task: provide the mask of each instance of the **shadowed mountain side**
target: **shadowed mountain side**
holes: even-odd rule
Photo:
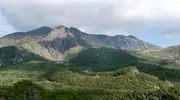
[[[28,62],[34,60],[45,60],[44,58],[40,56],[28,51],[23,48],[15,46],[10,46],[6,47],[0,48],[0,66],[4,66],[13,65],[21,63]]]
[[[141,40],[132,35],[128,36],[121,35],[113,36],[101,35],[89,34],[82,32],[76,28],[72,28],[65,27],[61,25],[52,29],[48,27],[43,27],[36,29],[32,31],[24,32],[19,32],[11,34],[5,36],[0,39],[1,47],[4,46],[13,45],[17,43],[21,42],[25,40],[30,40],[38,42],[44,47],[46,48],[50,48],[56,50],[57,50],[63,53],[70,49],[70,48],[74,47],[78,45],[85,47],[90,47],[99,48],[104,47],[116,49],[121,50],[134,51],[153,50],[160,49],[160,47],[151,44]]]

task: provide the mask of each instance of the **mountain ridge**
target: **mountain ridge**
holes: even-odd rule
[[[0,47],[11,46],[9,45],[14,45],[23,41],[28,40],[38,41],[42,38],[46,37],[46,33],[47,34],[51,31],[53,30],[49,27],[44,26],[30,31],[24,32],[17,32],[6,35],[0,38]]]
[[[41,44],[43,44],[44,47],[50,47],[59,51],[64,52],[68,50],[73,47],[77,46],[78,45],[86,47],[93,47],[97,48],[104,47],[117,49],[121,49],[129,51],[138,51],[149,50],[160,49],[160,47],[155,45],[153,45],[137,38],[137,37],[131,35],[127,36],[121,35],[111,36],[105,35],[99,34],[101,35],[91,34],[90,34],[83,32],[76,28],[72,27],[69,28],[62,25],[54,28],[46,27],[45,26],[31,31],[25,32],[18,32],[10,34],[5,36],[0,39],[1,47],[12,45],[19,43],[25,40],[30,40],[35,41]],[[49,45],[53,45],[53,47],[51,46],[46,46]],[[65,43],[67,46],[64,47]],[[61,47],[62,45],[62,49]]]
[[[179,68],[180,66],[180,57],[179,59],[180,53],[180,45],[175,45],[177,46],[172,46],[158,50],[149,51],[145,51],[137,52],[136,54],[139,58],[146,59],[150,61],[158,62],[160,64],[166,67],[170,67]]]

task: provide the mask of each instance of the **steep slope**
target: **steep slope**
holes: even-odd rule
[[[137,62],[138,62],[138,58],[137,58],[129,53],[128,52],[114,49],[104,48],[91,48],[87,49],[82,50],[84,51],[79,52],[74,56],[73,57],[69,57],[69,64],[70,62],[71,66],[93,68],[95,70],[103,71],[111,70],[126,66],[131,65]]]
[[[11,34],[8,35],[1,38],[0,40],[1,46],[6,46],[15,44],[20,42],[24,40],[32,40],[38,42],[47,48],[52,48],[59,51],[63,53],[71,48],[76,46],[79,45],[85,47],[93,47],[98,48],[103,47],[112,48],[120,50],[137,51],[148,50],[152,50],[159,49],[160,47],[150,44],[135,37],[131,35],[129,36],[120,35],[114,36],[101,35],[89,34],[82,32],[79,30],[75,28],[71,28],[65,27],[61,25],[52,29],[48,27],[42,27],[31,31],[25,32],[19,32]]]
[[[172,67],[170,68],[175,67],[180,67],[180,46],[173,46],[171,47],[165,48],[160,50],[148,51],[144,51],[135,53],[135,55],[139,57],[140,58],[145,59],[149,61],[157,62],[157,63],[166,67]]]
[[[34,52],[33,53],[45,58],[49,60],[56,61],[58,61],[63,60],[64,56],[62,53],[55,50],[51,48],[45,48],[37,43],[38,42],[30,41],[24,41],[20,43],[15,46],[21,47],[30,52]]]
[[[30,40],[39,41],[43,38],[47,36],[48,34],[52,29],[48,27],[44,27],[46,26],[39,28],[31,31],[23,32],[18,32],[10,34],[7,35],[1,38],[0,37],[0,41],[1,47],[12,45],[17,44],[15,43],[19,43],[25,40]]]
[[[40,43],[43,47],[48,48],[50,48],[61,52],[63,53],[73,47],[77,46],[76,39],[72,33],[68,30],[69,29],[63,26],[60,26],[55,28],[48,34],[48,36],[41,41],[39,41],[39,45]]]
[[[28,51],[23,48],[15,46],[7,46],[9,47],[4,47],[0,48],[0,66],[4,66],[17,64],[27,62],[33,60],[45,60],[44,58],[40,57],[40,56]]]
[[[77,46],[72,48],[71,48],[67,51],[64,53],[64,60],[67,61],[77,56],[78,54],[79,53],[86,49],[87,48],[85,48],[81,46]]]
[[[122,50],[134,51],[151,50],[159,49],[160,47],[153,45],[139,39],[134,36],[130,35],[129,36],[119,35],[115,36],[99,35],[87,34],[75,28],[71,28],[68,30],[70,30],[73,35],[74,33],[74,35],[77,39],[78,44],[92,47],[104,47],[117,49],[121,50],[124,49]]]
[[[49,33],[47,37],[46,37],[42,40],[38,42],[41,45],[45,48],[53,49],[62,53],[65,54],[65,52],[77,46],[80,46],[86,48],[92,47],[93,48],[99,48],[103,47],[116,49],[119,50],[135,51],[150,50],[159,49],[160,47],[150,44],[139,39],[133,36],[125,36],[121,35],[110,37],[112,36],[102,35],[98,35],[88,34],[84,33],[79,30],[75,28],[68,28],[61,25],[62,26],[56,27]]]

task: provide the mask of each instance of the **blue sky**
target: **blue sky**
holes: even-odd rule
[[[20,31],[26,31],[34,29],[43,26],[48,26],[53,27],[57,26],[62,25],[69,27],[73,26],[78,28],[83,31],[89,33],[98,34],[115,35],[119,34],[126,35],[133,35],[143,40],[163,47],[167,47],[172,45],[176,45],[180,44],[180,27],[179,29],[180,23],[180,0],[0,0],[0,36],[3,36],[9,33]]]
[[[143,40],[145,40],[145,41],[162,47],[167,47],[175,45],[180,45],[180,37],[179,36],[175,37],[171,37],[173,38],[169,37],[163,36],[160,34],[158,34],[158,32],[151,30],[153,31],[149,31],[147,30],[146,32],[147,34],[142,33],[136,36]]]

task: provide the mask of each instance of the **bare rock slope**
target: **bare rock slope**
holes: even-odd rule
[[[60,60],[64,59],[64,55],[66,55],[65,53],[72,48],[74,48],[78,46],[84,48],[99,48],[103,47],[116,49],[119,50],[134,51],[155,50],[161,48],[157,46],[146,42],[137,38],[137,37],[131,35],[127,36],[122,35],[112,36],[102,35],[88,34],[81,31],[76,28],[72,28],[65,27],[61,25],[52,29],[53,28],[46,27],[42,27],[31,31],[25,32],[18,32],[7,35],[1,38],[0,39],[0,43],[1,47],[4,47],[13,45],[17,44],[22,45],[22,47],[29,51],[39,55],[47,59],[54,60]]]

